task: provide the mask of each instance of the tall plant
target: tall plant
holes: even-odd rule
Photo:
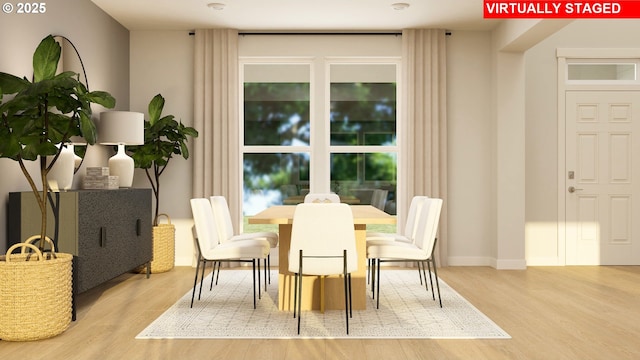
[[[165,100],[161,94],[157,94],[150,102],[148,106],[149,120],[144,123],[145,140],[143,145],[135,146],[128,146],[127,150],[131,155],[134,160],[135,167],[144,169],[153,191],[156,202],[155,207],[154,226],[157,226],[160,200],[160,178],[174,154],[180,155],[185,159],[189,159],[189,151],[186,143],[189,137],[197,137],[198,133],[194,128],[183,125],[182,122],[176,121],[174,115],[168,115],[162,116]]]
[[[81,136],[90,144],[96,144],[96,129],[91,117],[92,113],[91,104],[95,103],[111,109],[115,106],[115,100],[109,93],[102,91],[89,91],[79,80],[79,74],[72,72],[64,72],[56,74],[61,52],[60,46],[50,34],[40,42],[33,55],[33,81],[8,74],[0,71],[0,157],[7,158],[17,161],[35,196],[41,212],[41,240],[46,236],[48,187],[47,175],[58,159],[65,143],[69,143],[72,136]],[[39,174],[41,190],[36,186],[36,175],[31,175],[24,162],[39,160]],[[47,162],[47,156],[53,156],[51,161]]]

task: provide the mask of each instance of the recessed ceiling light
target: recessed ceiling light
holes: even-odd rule
[[[409,7],[411,5],[407,3],[394,3],[391,5],[394,10],[403,10]]]
[[[223,10],[225,8],[226,4],[222,3],[210,3],[206,6],[215,10]]]

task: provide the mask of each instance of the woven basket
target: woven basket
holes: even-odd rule
[[[52,248],[51,252],[42,253],[36,246],[30,243],[41,236],[33,236],[23,243],[15,244],[8,249],[6,256],[0,256],[0,279],[2,279],[0,287],[0,339],[6,341],[27,341],[45,339],[61,334],[69,327],[72,315],[72,254],[56,253],[51,240],[47,238]],[[18,248],[22,249],[20,255],[11,253]],[[26,248],[33,250],[32,254],[25,252]]]
[[[175,260],[175,226],[171,222],[170,217],[166,214],[159,214],[154,222],[159,224],[153,227],[153,259],[151,262],[151,273],[159,273],[168,271],[174,268]],[[158,223],[158,219],[163,216],[167,218],[167,223]]]

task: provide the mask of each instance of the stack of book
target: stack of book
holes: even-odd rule
[[[109,176],[109,167],[87,167],[85,176],[83,180],[83,189],[119,189],[119,181],[118,176]]]

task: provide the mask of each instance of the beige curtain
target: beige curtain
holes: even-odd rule
[[[441,215],[436,255],[440,266],[447,266],[447,125],[446,102],[446,56],[445,31],[434,29],[403,29],[403,67],[404,97],[403,115],[407,131],[401,143],[403,156],[403,168],[406,172],[403,180],[404,196],[404,204],[408,204],[413,195],[425,195],[444,199],[444,203]]]
[[[199,132],[199,137],[194,140],[193,159],[194,163],[193,182],[193,197],[208,197],[212,195],[221,195],[226,197],[229,204],[235,229],[239,229],[240,219],[240,183],[239,128],[238,105],[238,30],[223,29],[195,30],[194,83],[194,126]]]

